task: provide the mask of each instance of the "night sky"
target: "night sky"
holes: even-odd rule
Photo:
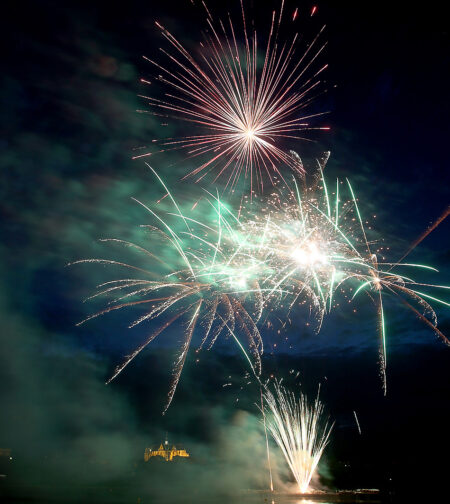
[[[165,416],[161,416],[178,335],[175,329],[154,343],[109,386],[103,385],[115,367],[141,340],[149,329],[128,330],[131,313],[107,315],[77,328],[75,324],[103,305],[83,302],[97,283],[115,278],[106,268],[89,265],[66,267],[71,260],[102,256],[131,262],[130,251],[99,243],[98,238],[117,237],[144,245],[148,237],[139,225],[148,223],[148,215],[131,197],[150,203],[164,195],[143,160],[131,160],[136,148],[177,132],[180,125],[160,126],[161,121],[135,110],[147,107],[138,95],[151,92],[139,82],[154,72],[142,55],[160,59],[159,47],[167,46],[153,23],[157,19],[191,46],[201,39],[205,15],[187,1],[129,2],[69,1],[5,2],[0,22],[5,56],[1,79],[1,176],[0,305],[2,325],[0,352],[0,448],[12,448],[14,458],[7,481],[0,480],[0,494],[48,498],[49,491],[68,498],[62,489],[70,487],[73,498],[131,502],[151,491],[158,495],[227,495],[244,488],[263,488],[267,483],[263,434],[257,408],[258,388],[246,380],[247,366],[230,339],[223,339],[210,351],[189,357],[172,405]],[[325,173],[331,179],[349,177],[359,196],[363,213],[374,216],[372,237],[391,247],[389,259],[395,260],[448,206],[449,87],[450,83],[448,22],[436,3],[320,2],[315,17],[306,16],[313,4],[286,1],[287,13],[299,6],[307,34],[326,24],[327,93],[314,103],[313,110],[330,110],[324,121],[332,130],[313,135],[315,143],[295,146],[307,163],[324,151],[332,151]],[[377,317],[369,299],[363,299],[355,315],[350,308],[327,318],[319,335],[310,334],[294,322],[281,334],[263,330],[267,351],[263,360],[264,375],[274,374],[293,386],[291,370],[299,371],[302,388],[313,395],[321,382],[322,397],[336,426],[322,463],[320,485],[331,488],[378,487],[402,496],[446,489],[449,447],[449,349],[401,303],[387,303],[388,333],[388,395],[384,397],[378,369]],[[410,254],[409,260],[436,266],[441,273],[427,273],[422,280],[449,285],[450,222],[446,220]],[[182,205],[190,206],[202,189],[179,181],[186,169],[182,152],[152,156],[152,166],[163,176]],[[186,465],[143,467],[144,448],[161,442],[167,431],[171,441],[182,444],[193,454]],[[257,28],[267,26],[273,3],[246,1]],[[214,2],[215,12],[239,14],[238,0]],[[441,331],[450,336],[450,313],[436,305]],[[280,456],[275,455],[279,487],[289,478]],[[352,411],[357,412],[363,434],[358,433]]]

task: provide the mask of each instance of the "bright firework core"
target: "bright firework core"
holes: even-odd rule
[[[235,277],[230,277],[230,285],[233,289],[242,290],[247,288],[247,280],[246,276],[233,276]]]
[[[291,250],[290,256],[301,266],[308,267],[313,267],[317,265],[322,265],[327,263],[327,259],[326,255],[321,252],[315,242],[308,242]]]
[[[246,137],[247,135],[248,140],[252,140],[253,139],[255,135],[255,131],[252,129],[247,129],[245,132]]]

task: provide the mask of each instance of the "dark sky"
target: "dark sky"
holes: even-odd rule
[[[81,303],[96,283],[110,279],[104,268],[65,268],[67,262],[86,257],[105,257],[109,252],[95,240],[106,236],[144,243],[140,225],[147,218],[130,197],[151,201],[161,195],[143,162],[130,160],[135,149],[161,133],[158,121],[135,111],[144,105],[137,95],[148,91],[138,81],[152,72],[142,55],[157,58],[163,41],[153,22],[157,18],[190,45],[199,40],[205,17],[187,1],[145,2],[129,1],[113,5],[109,2],[4,2],[0,29],[5,49],[1,80],[1,175],[0,305],[2,324],[0,355],[0,447],[11,447],[18,462],[14,481],[70,481],[76,473],[80,486],[119,480],[142,455],[144,447],[158,441],[165,431],[195,452],[195,462],[177,476],[181,486],[213,489],[225,494],[227,489],[263,486],[263,452],[254,385],[245,386],[246,366],[227,339],[201,358],[199,365],[189,358],[173,405],[165,417],[160,414],[169,382],[173,345],[155,342],[118,380],[105,388],[104,381],[143,334],[127,330],[127,314],[99,319],[80,328],[74,326],[97,306]],[[326,119],[332,130],[321,134],[313,146],[297,146],[308,155],[331,149],[327,176],[350,177],[368,214],[377,213],[374,236],[391,245],[394,260],[448,207],[449,35],[445,16],[438,5],[379,2],[321,2],[315,17],[304,21],[308,34],[326,23],[327,93],[313,106],[331,112]],[[375,313],[367,301],[357,317],[345,312],[329,318],[318,336],[306,335],[294,324],[285,330],[295,350],[268,352],[264,362],[265,373],[288,377],[290,369],[300,370],[302,386],[312,394],[321,381],[324,401],[337,424],[322,470],[324,485],[388,487],[403,491],[414,481],[422,489],[441,485],[446,465],[435,460],[449,449],[449,350],[400,303],[389,306],[388,395],[384,399],[379,378]],[[449,221],[444,221],[409,257],[436,266],[441,274],[424,279],[433,283],[449,284]],[[182,204],[189,202],[195,190],[179,183],[181,169],[177,153],[154,158],[153,165],[173,187]],[[246,2],[257,26],[267,26],[272,2]],[[214,3],[218,12],[238,12],[238,1]],[[441,330],[449,332],[449,311],[438,309]],[[286,2],[288,13],[298,5],[306,13],[313,4]],[[363,433],[358,436],[352,411],[357,410]],[[278,336],[269,332],[263,334],[269,349]],[[156,484],[148,474],[139,484]],[[164,473],[158,481],[174,476]]]

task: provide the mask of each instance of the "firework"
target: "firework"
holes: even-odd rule
[[[200,132],[183,137],[152,141],[161,145],[160,152],[182,148],[190,158],[201,156],[205,160],[188,174],[198,181],[214,170],[216,180],[223,175],[229,188],[234,189],[241,175],[250,180],[250,193],[257,185],[262,191],[265,177],[272,183],[274,174],[282,177],[279,167],[285,164],[297,172],[303,172],[303,167],[280,147],[280,141],[305,140],[302,131],[329,128],[312,126],[311,121],[322,113],[307,112],[308,107],[321,89],[321,75],[328,65],[318,66],[318,59],[326,44],[320,41],[324,26],[313,39],[309,41],[301,54],[297,54],[300,37],[297,32],[289,42],[278,41],[278,35],[283,19],[283,0],[279,12],[273,11],[268,39],[265,47],[262,68],[258,65],[259,52],[256,32],[248,27],[244,7],[241,0],[242,35],[229,16],[226,21],[214,20],[207,8],[207,30],[197,55],[186,47],[160,23],[155,22],[173,52],[160,49],[169,61],[162,63],[146,58],[160,73],[154,78],[170,90],[163,99],[143,95],[151,110],[141,110],[164,118],[172,117],[189,123]],[[148,152],[135,158],[152,155]],[[151,84],[146,78],[143,83]]]
[[[267,314],[278,309],[282,304],[286,308],[282,326],[288,321],[290,312],[300,305],[309,307],[313,328],[319,332],[325,314],[342,304],[343,299],[357,300],[362,292],[367,293],[375,304],[379,323],[380,347],[380,367],[384,390],[386,394],[387,332],[383,297],[387,295],[394,295],[438,335],[445,344],[449,345],[449,339],[437,328],[437,315],[430,302],[450,306],[446,301],[426,291],[430,289],[449,290],[448,286],[414,281],[410,273],[406,276],[402,270],[424,270],[438,272],[435,268],[422,264],[414,264],[401,262],[391,263],[384,261],[381,247],[375,242],[369,240],[356,196],[350,181],[337,181],[333,188],[329,187],[323,173],[328,156],[328,152],[318,164],[317,173],[312,175],[312,183],[307,183],[305,179],[299,184],[294,180],[292,186],[283,185],[271,194],[260,215],[247,222],[246,226],[259,241],[255,248],[266,273],[260,280],[265,296],[265,306],[269,308]],[[292,151],[292,157],[298,156]]]
[[[202,333],[198,349],[211,348],[221,334],[230,334],[242,350],[255,375],[260,374],[263,342],[256,324],[262,312],[263,298],[258,279],[262,266],[255,257],[249,254],[242,241],[237,217],[232,226],[227,217],[223,203],[218,199],[209,202],[215,216],[215,223],[206,224],[183,215],[173,196],[168,192],[176,212],[163,217],[143,203],[137,200],[150,214],[156,225],[144,226],[152,232],[151,245],[158,249],[158,253],[133,243],[118,239],[105,239],[101,241],[125,245],[138,252],[150,262],[150,268],[136,266],[128,263],[105,259],[86,259],[74,263],[92,263],[115,266],[134,274],[102,283],[89,299],[101,297],[109,299],[107,307],[91,315],[77,325],[119,309],[134,307],[144,309],[143,313],[131,322],[130,328],[158,319],[160,324],[115,370],[108,383],[119,375],[129,363],[157,337],[179,319],[185,321],[184,339],[173,367],[173,377],[164,411],[168,408],[173,398],[196,328]],[[179,231],[176,225],[169,224],[168,217],[176,219],[184,227]],[[158,266],[162,265],[169,273],[158,273]],[[248,352],[240,340],[241,335],[246,339]],[[173,257],[173,264],[165,263],[165,257]],[[167,189],[160,177],[154,172],[161,184]]]
[[[314,182],[308,186],[305,180],[299,185],[294,178],[291,186],[284,184],[270,195],[262,212],[263,216],[254,219],[247,225],[259,239],[258,254],[263,257],[269,273],[264,277],[263,284],[266,288],[267,305],[274,309],[285,300],[287,305],[286,322],[292,309],[297,305],[308,305],[315,330],[319,332],[325,313],[330,311],[334,300],[333,294],[338,283],[347,271],[363,261],[347,235],[353,231],[354,224],[345,213],[343,218],[339,216],[339,194],[336,201],[332,205],[323,173],[323,168],[328,158],[328,152],[318,165],[318,176],[313,178]],[[299,158],[293,151],[290,155]]]
[[[359,421],[357,416],[356,411],[353,411],[354,416],[358,431],[360,435],[362,434],[361,431],[361,429]]]
[[[307,306],[310,314],[308,325],[319,331],[325,315],[342,304],[342,299],[357,300],[364,291],[375,303],[378,315],[380,340],[380,367],[385,393],[386,386],[387,346],[383,296],[394,294],[447,344],[448,340],[437,327],[437,316],[430,302],[450,305],[445,301],[424,291],[431,288],[449,289],[444,285],[420,283],[397,271],[405,268],[437,271],[432,267],[420,264],[379,262],[380,250],[375,243],[369,241],[356,197],[350,182],[337,182],[334,190],[330,189],[323,174],[323,169],[328,158],[327,153],[320,162],[311,184],[305,178],[299,183],[294,179],[292,185],[275,186],[271,195],[262,202],[245,196],[239,217],[235,215],[219,197],[211,194],[203,201],[213,216],[203,222],[184,213],[158,174],[152,169],[172,203],[174,211],[163,215],[143,203],[138,202],[151,216],[153,224],[144,227],[152,232],[151,249],[119,239],[103,240],[129,246],[150,262],[142,267],[123,262],[101,259],[77,261],[117,266],[135,274],[100,284],[97,291],[91,298],[110,297],[108,305],[82,322],[119,309],[131,307],[143,309],[143,313],[131,323],[131,328],[158,318],[159,326],[116,369],[111,379],[115,378],[140,352],[173,323],[185,321],[185,336],[173,369],[173,378],[166,407],[171,403],[195,333],[202,334],[198,349],[210,349],[221,334],[230,334],[243,352],[254,374],[260,375],[263,343],[259,328],[263,324],[272,325],[276,316],[280,315],[283,327],[289,320],[290,314],[300,306]],[[196,212],[206,215],[205,208],[196,207]]]
[[[286,390],[280,383],[276,381],[273,394],[268,388],[264,393],[267,412],[267,427],[282,452],[289,467],[298,485],[300,494],[307,493],[310,489],[310,483],[329,440],[333,425],[329,423],[328,419],[324,419],[324,408],[319,399],[319,391],[314,402],[310,403],[304,394],[300,393],[298,398],[291,392]]]
[[[437,327],[438,322],[436,312],[428,300],[447,306],[450,304],[442,299],[423,291],[429,289],[449,290],[449,286],[428,283],[416,282],[410,275],[406,276],[395,270],[425,270],[439,272],[436,268],[422,264],[405,263],[400,261],[395,263],[379,262],[379,250],[374,252],[367,238],[364,226],[355,195],[349,181],[347,181],[352,198],[356,215],[360,226],[362,238],[366,251],[365,262],[366,270],[360,270],[349,276],[359,282],[351,299],[353,300],[361,292],[366,292],[376,305],[379,321],[381,372],[385,395],[387,391],[386,369],[387,365],[386,326],[383,295],[394,295],[422,321],[431,328],[434,332],[446,345],[450,345],[450,341]],[[405,258],[420,241],[417,241],[401,258]]]

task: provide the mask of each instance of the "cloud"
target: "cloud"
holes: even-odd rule
[[[162,417],[157,397],[167,391],[169,375],[146,369],[150,359],[162,358],[149,356],[121,382],[106,387],[104,383],[108,370],[108,361],[72,345],[73,341],[62,333],[50,332],[34,320],[12,311],[3,298],[0,305],[3,338],[0,356],[0,391],[3,413],[0,418],[0,446],[13,448],[14,466],[8,480],[12,494],[45,499],[64,493],[64,488],[70,488],[70,493],[80,499],[94,496],[101,497],[112,487],[111,501],[140,492],[157,496],[178,498],[183,491],[195,496],[230,495],[244,489],[267,487],[268,477],[262,425],[251,395],[243,403],[254,412],[239,408],[235,400],[236,391],[216,397],[210,404],[212,388],[221,391],[221,387],[194,383],[195,374],[188,370],[184,373],[181,389],[166,417]],[[162,440],[165,429],[173,443],[182,443],[192,455],[190,460],[172,465],[143,462],[144,448]],[[220,359],[211,352],[209,357],[218,364]],[[142,408],[141,403],[147,401],[149,409]],[[216,382],[223,380],[217,373]],[[147,386],[140,389],[139,381]],[[278,456],[272,455],[275,464]],[[188,392],[192,397],[186,402]],[[232,373],[225,367],[222,371]]]

